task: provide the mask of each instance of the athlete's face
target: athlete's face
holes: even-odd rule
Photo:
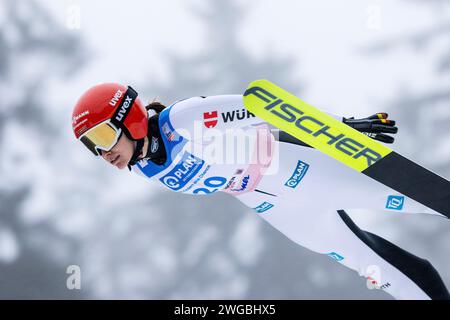
[[[119,140],[113,148],[109,151],[101,151],[101,155],[103,159],[112,165],[117,167],[119,169],[124,169],[127,165],[133,155],[135,147],[135,143],[131,140],[124,134],[122,134]]]

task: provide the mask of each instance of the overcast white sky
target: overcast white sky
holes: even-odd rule
[[[426,88],[433,78],[429,64],[434,50],[414,53],[407,49],[401,48],[383,57],[376,56],[368,58],[358,50],[379,41],[413,33],[433,26],[436,22],[436,13],[429,8],[412,1],[392,0],[349,0],[281,1],[265,0],[256,2],[239,0],[239,4],[249,12],[243,16],[241,43],[255,59],[270,53],[298,57],[298,64],[294,67],[298,77],[308,84],[307,90],[302,97],[316,105],[344,113],[370,107],[371,109],[393,97],[399,83],[404,83],[415,90]],[[88,68],[71,80],[70,100],[74,100],[87,86],[100,81],[122,81],[130,83],[142,82],[150,76],[165,79],[165,62],[159,48],[171,50],[183,55],[189,55],[201,52],[208,44],[203,41],[206,27],[189,9],[192,5],[202,8],[211,1],[191,0],[148,1],[98,0],[67,0],[61,1],[39,0],[48,5],[63,24],[68,24],[72,6],[80,8],[80,29],[72,30],[82,35],[92,49],[92,60]],[[448,6],[439,12],[443,17],[450,15]]]

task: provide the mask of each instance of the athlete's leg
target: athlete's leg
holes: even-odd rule
[[[437,271],[428,261],[411,254],[386,240],[374,234],[360,229],[350,218],[344,210],[338,210],[339,217],[345,224],[352,234],[356,236],[359,240],[344,242],[339,241],[342,248],[342,256],[349,254],[354,256],[354,259],[345,259],[341,262],[352,269],[365,271],[365,276],[372,280],[375,285],[388,292],[398,299],[450,299],[450,295]]]
[[[346,170],[342,170],[343,177],[339,182],[335,181],[332,182],[336,188],[341,188],[346,192],[341,192],[339,197],[336,200],[337,208],[357,209],[378,210],[418,214],[427,214],[436,215],[448,219],[446,216],[420,203],[415,200],[404,195],[391,188],[380,183],[368,177],[345,166]]]
[[[258,187],[262,192],[252,192],[236,197],[255,210],[261,217],[293,241],[313,251],[332,256],[343,264],[365,277],[382,277],[376,280],[382,289],[399,299],[414,299],[447,298],[448,294],[437,273],[429,263],[406,252],[375,235],[359,230],[342,210],[339,215],[335,209],[349,206],[356,208],[367,208],[365,197],[375,204],[373,193],[380,199],[386,195],[377,186],[372,184],[367,191],[360,191],[368,186],[360,181],[360,174],[342,165],[336,165],[336,160],[329,161],[314,152],[305,152],[300,154],[293,148],[289,156],[281,159],[279,173],[269,176],[265,176]],[[303,169],[296,171],[299,160],[309,165],[305,173]],[[287,183],[293,172],[297,172],[296,185]],[[383,208],[378,200],[377,205],[369,208]],[[302,179],[298,180],[298,173],[303,171]],[[426,282],[419,274],[425,273]],[[352,199],[352,195],[356,195],[356,199]]]
[[[382,289],[397,299],[449,299],[448,291],[436,271],[428,261],[419,258],[375,235],[360,229],[354,224],[344,211],[326,211],[319,208],[308,208],[302,205],[295,206],[295,199],[275,198],[268,195],[250,193],[243,196],[245,200],[241,198],[246,203],[257,210],[262,210],[257,214],[290,239],[296,243],[315,252],[328,255],[342,264],[356,271],[359,275],[370,279],[369,285]],[[261,203],[271,203],[269,207],[260,206]]]

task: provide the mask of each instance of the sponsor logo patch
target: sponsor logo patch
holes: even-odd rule
[[[331,252],[331,253],[326,254],[334,260],[338,262],[344,260],[344,257],[335,252]]]
[[[258,213],[262,213],[270,209],[275,206],[272,204],[267,202],[263,202],[263,203],[254,208],[254,210]]]
[[[157,138],[152,136],[151,147],[151,153],[156,153],[158,151],[159,147],[159,143]]]
[[[166,123],[162,126],[162,130],[164,134],[168,140],[170,142],[174,140],[175,136],[175,135],[169,127],[168,123]]]
[[[111,99],[109,103],[110,105],[114,107],[122,96],[123,92],[119,89],[114,95]]]
[[[172,190],[177,191],[183,188],[201,169],[205,162],[201,159],[195,156],[188,152],[185,152],[182,157],[178,164],[173,167],[171,171],[164,176],[160,178],[161,182]]]
[[[218,121],[218,113],[217,111],[214,111],[210,112],[204,112],[203,114],[204,124],[206,128],[212,128],[216,126]]]
[[[250,178],[250,175],[247,175],[243,177],[240,183],[240,187],[238,188],[234,188],[231,189],[229,190],[237,192],[245,190],[247,188],[248,182]]]
[[[224,123],[233,122],[237,120],[241,120],[245,119],[256,116],[247,110],[248,109],[242,108],[244,109],[238,109],[230,111],[220,113],[221,118]],[[206,128],[212,128],[216,126],[219,120],[219,114],[217,110],[213,111],[203,113],[203,118],[204,124]]]
[[[404,203],[404,196],[398,196],[390,195],[387,200],[386,207],[388,209],[397,210],[399,211],[403,209]]]
[[[72,123],[74,124],[81,118],[87,115],[89,115],[89,111],[87,109],[86,111],[79,113],[81,114],[75,115],[72,119]]]
[[[285,186],[292,188],[296,188],[307,172],[309,168],[308,164],[299,160],[292,176],[286,181]]]

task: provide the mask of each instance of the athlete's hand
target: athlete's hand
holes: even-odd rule
[[[398,128],[395,125],[395,121],[387,119],[389,114],[385,113],[378,113],[369,117],[360,119],[354,119],[354,117],[348,118],[344,118],[343,122],[373,139],[378,140],[385,143],[393,143],[395,138],[384,133],[396,134],[398,132]]]

